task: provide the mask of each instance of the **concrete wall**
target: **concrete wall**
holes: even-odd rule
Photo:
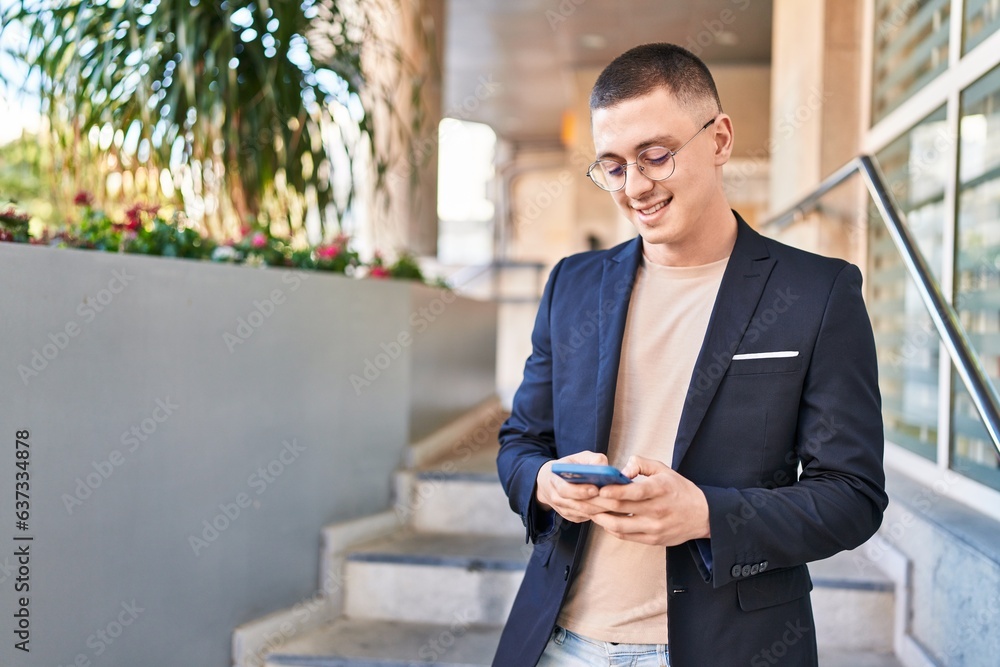
[[[338,276],[0,244],[0,337],[4,360],[0,375],[2,453],[0,521],[0,665],[228,665],[233,627],[311,596],[317,588],[321,526],[383,510],[390,506],[390,473],[399,465],[412,430],[423,432],[493,394],[495,351],[485,330],[495,325],[495,307],[451,297],[434,321],[420,329],[420,309],[444,293],[398,281],[357,281]],[[16,433],[28,431],[30,517],[25,532],[15,527]],[[29,598],[30,654],[13,648],[19,597]],[[29,547],[30,591],[17,593],[17,545]],[[436,368],[448,369],[441,379],[461,383],[462,392],[430,381]]]
[[[877,564],[892,560],[892,550],[898,550],[906,560],[904,585],[896,588],[905,592],[901,617],[905,619],[901,638],[897,637],[897,651],[905,665],[938,665],[946,667],[995,667],[1000,650],[1000,636],[996,632],[1000,617],[1000,534],[995,520],[947,497],[949,487],[957,483],[957,475],[946,471],[930,486],[921,485],[906,476],[905,472],[889,469],[887,478],[891,501],[878,536],[864,547]]]

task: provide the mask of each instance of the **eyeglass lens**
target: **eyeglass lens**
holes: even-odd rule
[[[666,148],[658,147],[652,147],[643,151],[637,156],[636,163],[640,171],[651,180],[663,180],[670,177],[674,170],[675,164],[673,153]],[[590,175],[596,184],[604,189],[614,191],[623,187],[626,176],[626,166],[614,160],[599,160],[592,167]]]

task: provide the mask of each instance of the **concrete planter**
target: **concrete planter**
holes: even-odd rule
[[[5,364],[0,372],[0,433],[6,439],[0,481],[2,538],[33,537],[30,546],[30,590],[13,594],[17,561],[12,547],[0,552],[0,613],[8,627],[0,651],[2,664],[229,664],[231,629],[250,619],[309,597],[316,590],[321,526],[389,508],[392,476],[408,445],[494,393],[496,307],[405,281],[353,280],[337,275],[215,265],[210,263],[0,244],[0,340]],[[30,509],[25,532],[15,528],[15,433],[27,430]],[[10,632],[20,596],[28,597],[30,654],[15,649]]]

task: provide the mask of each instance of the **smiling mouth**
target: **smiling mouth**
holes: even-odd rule
[[[652,215],[666,206],[672,201],[672,197],[669,199],[661,202],[653,206],[646,209],[634,209],[645,215]]]

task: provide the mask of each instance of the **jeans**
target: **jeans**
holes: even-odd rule
[[[667,645],[645,644],[618,644],[590,639],[556,626],[536,667],[592,667],[596,666],[615,667],[670,667],[669,652]]]

